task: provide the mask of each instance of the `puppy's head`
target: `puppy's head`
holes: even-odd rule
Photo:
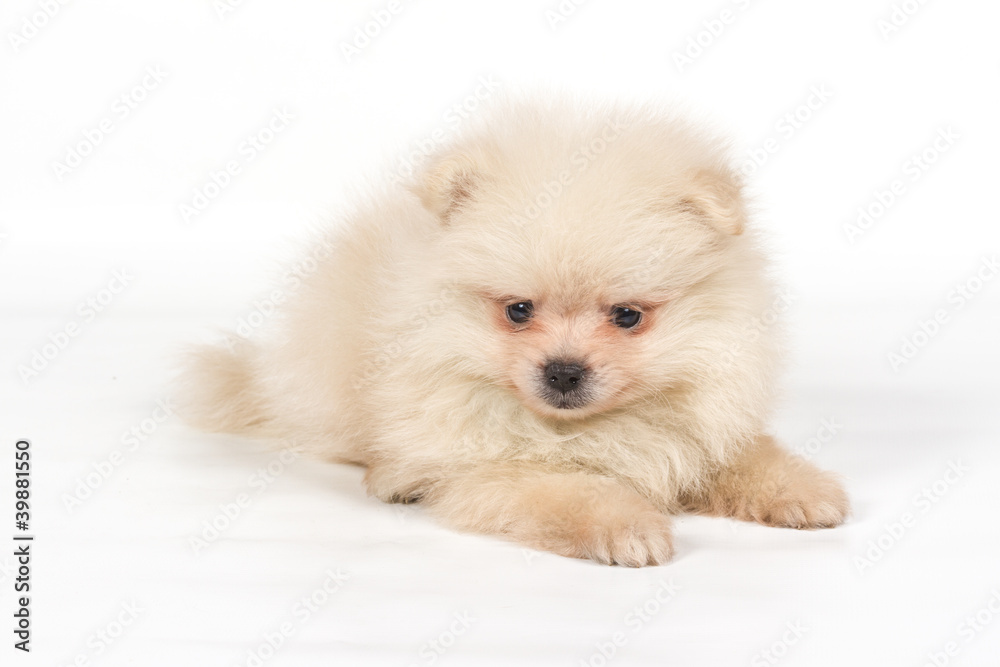
[[[533,412],[556,419],[577,419],[597,414],[690,380],[704,363],[698,347],[711,346],[714,321],[736,319],[741,286],[733,278],[746,268],[739,250],[745,217],[739,184],[724,162],[718,145],[676,122],[614,113],[589,117],[521,109],[481,131],[436,159],[414,189],[426,208],[438,218],[441,233],[435,251],[443,273],[466,293],[464,326],[453,331],[453,345],[467,344],[467,357],[484,379],[506,386]]]

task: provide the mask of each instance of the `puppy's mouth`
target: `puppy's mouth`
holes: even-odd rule
[[[571,395],[555,395],[548,392],[542,392],[540,397],[549,405],[560,410],[572,410],[582,408],[588,405],[592,402],[591,398],[582,392]]]

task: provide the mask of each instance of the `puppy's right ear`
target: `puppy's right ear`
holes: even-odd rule
[[[742,186],[737,175],[726,167],[717,169],[702,169],[689,176],[688,181],[685,186],[687,191],[679,202],[684,209],[722,233],[730,235],[740,235],[743,231],[747,215],[742,192]]]
[[[426,170],[420,179],[411,189],[419,197],[425,208],[439,217],[444,224],[450,222],[454,215],[471,200],[479,179],[478,171],[470,158],[459,153],[436,158]]]

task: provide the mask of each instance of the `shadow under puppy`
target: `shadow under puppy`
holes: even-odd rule
[[[498,535],[559,554],[630,566],[664,563],[672,556],[671,514],[688,510],[798,529],[839,525],[848,511],[847,497],[834,476],[781,449],[766,432],[778,353],[773,327],[761,333],[750,325],[775,302],[762,253],[748,224],[741,187],[719,140],[663,108],[588,105],[559,100],[502,102],[438,154],[407,186],[385,186],[324,238],[314,266],[261,339],[193,350],[184,377],[183,401],[190,421],[206,429],[297,440],[328,459],[365,465],[368,492],[388,502],[418,500],[453,528]]]

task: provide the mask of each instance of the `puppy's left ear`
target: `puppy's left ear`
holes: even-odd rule
[[[737,176],[728,168],[721,169],[702,169],[694,173],[685,185],[685,193],[679,201],[681,207],[724,234],[738,235],[743,232],[746,219],[746,210],[742,193],[742,185]]]
[[[479,173],[472,159],[465,155],[457,154],[436,158],[426,170],[418,182],[412,187],[412,191],[419,197],[425,208],[439,217],[444,224],[450,222],[453,216],[471,200],[479,179]]]

